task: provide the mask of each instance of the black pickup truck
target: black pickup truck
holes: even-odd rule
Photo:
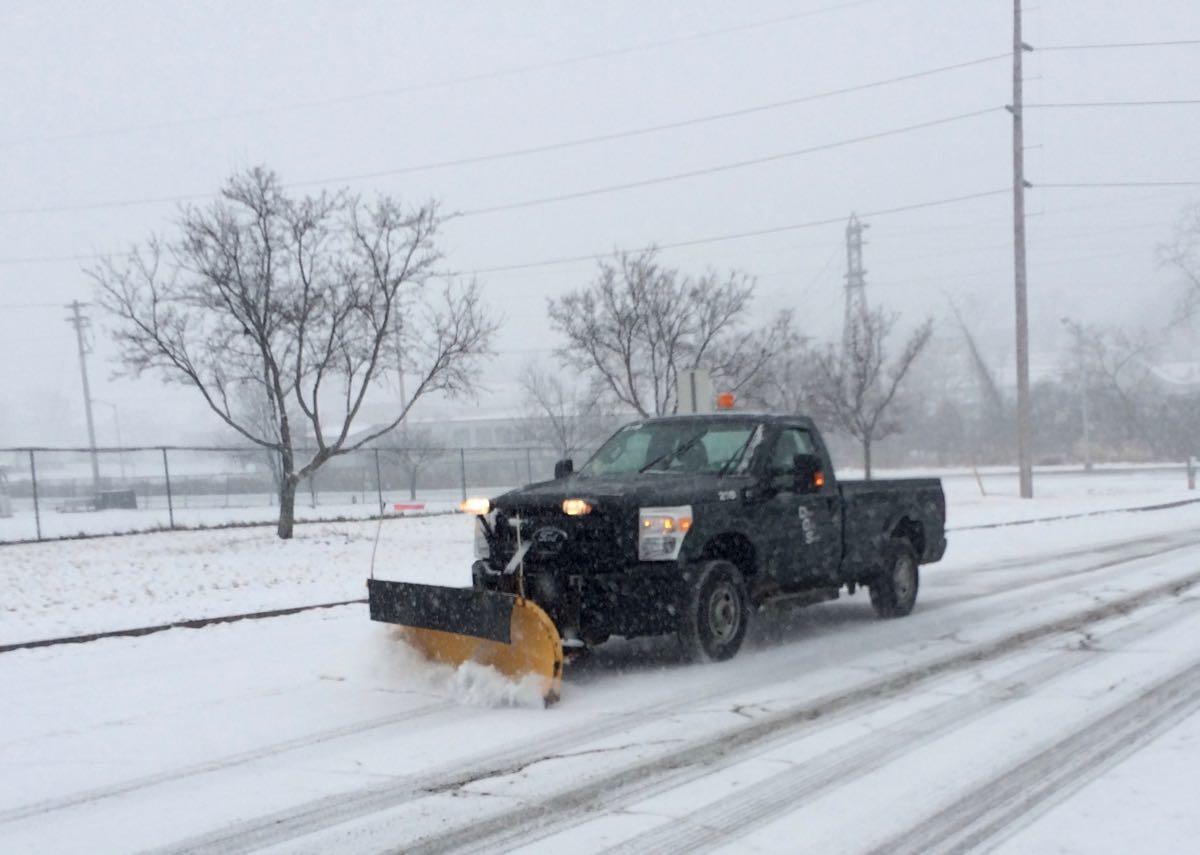
[[[773,602],[807,604],[838,598],[840,590],[867,586],[876,612],[885,618],[906,615],[915,607],[919,564],[939,561],[946,547],[944,494],[937,478],[838,482],[822,437],[810,418],[726,413],[645,419],[622,427],[576,472],[569,460],[558,463],[555,480],[516,489],[478,507],[474,588],[521,595],[537,603],[554,621],[568,647],[596,646],[614,635],[628,637],[676,633],[694,657],[719,661],[739,651],[752,611]]]

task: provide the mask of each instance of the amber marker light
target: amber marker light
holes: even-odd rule
[[[823,471],[817,471],[813,477],[813,486],[819,489],[824,487],[825,483],[825,475]]]
[[[562,509],[565,514],[569,516],[578,516],[585,515],[591,512],[593,508],[587,501],[577,498],[568,498],[562,502]]]
[[[482,516],[488,514],[492,508],[492,504],[490,499],[479,497],[471,497],[462,501],[459,506],[461,511],[465,513],[477,516]]]

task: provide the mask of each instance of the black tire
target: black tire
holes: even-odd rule
[[[883,559],[884,565],[880,573],[869,585],[871,603],[880,618],[891,618],[907,616],[914,609],[919,586],[919,565],[917,553],[906,539],[894,539],[885,547]]]
[[[748,627],[750,614],[749,598],[742,574],[733,563],[723,560],[711,560],[700,566],[696,576],[685,589],[682,601],[678,635],[685,656],[694,661],[722,661],[732,658],[740,649]]]

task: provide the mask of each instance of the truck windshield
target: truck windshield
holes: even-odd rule
[[[721,474],[745,471],[755,446],[761,439],[761,423],[748,420],[708,420],[673,419],[660,421],[639,422],[626,426],[613,435],[580,470],[581,477],[640,473]]]

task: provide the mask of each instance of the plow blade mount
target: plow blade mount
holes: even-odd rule
[[[541,608],[529,600],[501,593],[371,579],[368,583],[370,616],[372,620],[401,625],[406,640],[429,659],[457,666],[468,661],[491,666],[503,674],[519,679],[531,674],[539,678],[546,703],[554,702],[562,688],[563,649],[556,625]]]

